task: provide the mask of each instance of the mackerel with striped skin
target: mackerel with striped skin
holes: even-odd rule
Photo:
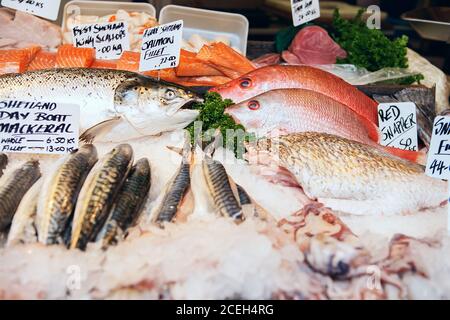
[[[104,232],[101,236],[102,248],[104,249],[111,245],[116,244],[119,236],[125,232],[127,228],[133,224],[136,221],[149,192],[151,183],[151,176],[150,165],[147,159],[143,158],[138,161],[132,168],[128,177],[118,195],[110,216],[105,225]]]
[[[70,218],[73,213],[78,195],[83,184],[89,172],[97,161],[97,152],[95,146],[90,145],[84,145],[76,152],[68,156],[58,167],[53,173],[46,178],[43,189],[43,194],[38,204],[37,218],[38,224],[38,241],[46,245],[61,243],[61,238]]]
[[[71,249],[78,248],[85,251],[87,243],[95,238],[102,227],[107,218],[116,196],[128,174],[131,168],[133,160],[133,151],[130,145],[126,144],[121,144],[116,147],[99,161],[90,172],[80,192],[76,205],[74,217],[72,224],[72,231],[70,245]]]
[[[217,208],[222,215],[230,217],[234,219],[241,220],[243,219],[243,215],[242,208],[239,203],[234,194],[226,171],[223,165],[218,161],[208,158],[203,161],[202,165],[204,177],[208,186],[209,191]]]
[[[0,181],[0,232],[4,231],[8,228],[19,205],[22,199],[26,193],[31,187],[40,177],[41,175],[39,167],[39,161],[32,160],[27,162],[17,169],[2,177]]]

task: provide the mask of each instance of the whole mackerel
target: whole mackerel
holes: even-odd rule
[[[88,144],[83,146],[77,151],[66,158],[51,175],[46,178],[42,192],[44,192],[39,201],[37,214],[38,220],[38,233],[39,242],[47,245],[61,243],[62,234],[66,227],[73,213],[78,195],[83,184],[89,172],[98,160],[96,148],[92,145]]]
[[[62,69],[51,69],[27,72],[20,74],[12,74],[0,75],[0,101],[8,99],[34,101],[34,104],[28,103],[25,108],[47,110],[43,102],[55,102],[68,103],[80,106],[80,129],[83,134],[81,138],[85,141],[99,140],[116,142],[183,128],[192,122],[199,115],[197,110],[181,109],[192,102],[202,100],[198,95],[178,85],[156,80],[133,72],[119,70],[76,68],[64,68]]]
[[[117,194],[128,174],[131,168],[133,160],[133,151],[130,145],[126,144],[120,144],[105,156],[96,164],[87,177],[78,197],[72,224],[72,231],[70,245],[70,249],[77,248],[84,250],[89,242],[95,238],[106,220]]]
[[[150,165],[147,158],[141,159],[133,166],[127,179],[124,183],[117,197],[110,216],[107,221],[104,228],[105,232],[101,235],[102,248],[106,248],[110,245],[116,244],[119,236],[125,232],[127,228],[133,224],[137,220],[139,213],[142,209],[150,189],[151,181],[151,176]]]
[[[39,167],[39,161],[31,160],[22,165],[20,168],[10,172],[1,178],[0,183],[0,233],[6,230],[10,224],[17,209],[22,199],[26,193],[31,187],[40,177],[41,175]]]

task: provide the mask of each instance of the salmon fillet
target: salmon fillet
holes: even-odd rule
[[[58,49],[56,60],[56,66],[60,68],[71,67],[82,67],[86,68],[91,66],[95,58],[95,48],[78,48],[71,45],[61,45]]]
[[[31,47],[22,49],[6,50],[0,50],[0,74],[11,73],[20,73],[26,71],[30,62],[41,49],[41,47],[37,46],[33,46]]]
[[[40,51],[31,62],[28,68],[28,71],[38,70],[45,69],[54,68],[56,63],[56,53],[47,52],[45,51]]]
[[[188,77],[197,76],[223,76],[222,72],[218,70],[209,64],[204,62],[196,57],[196,53],[190,52],[181,48],[179,65],[176,69],[177,76],[190,76]]]

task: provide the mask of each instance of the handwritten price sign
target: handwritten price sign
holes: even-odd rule
[[[103,23],[89,24],[76,26],[72,29],[74,46],[79,47],[91,47],[96,49],[96,59],[116,59],[120,58],[123,52],[129,50],[129,44],[128,23],[123,21],[121,22]]]
[[[58,17],[59,9],[61,0],[1,0],[1,5],[10,8],[28,13],[34,15],[49,19],[55,21]]]
[[[291,7],[294,26],[298,26],[306,23],[320,17],[320,7],[319,0],[291,0]]]
[[[66,104],[50,102],[37,102],[14,100],[0,100],[0,152],[7,152],[29,153],[52,154],[64,154],[69,153],[78,148],[79,123],[80,117],[80,109],[78,105]]]
[[[140,64],[139,70],[142,71],[158,70],[168,68],[178,67],[181,47],[183,24],[183,20],[173,22],[144,30],[142,45],[141,49]]]
[[[439,116],[435,118],[431,141],[428,156],[426,170],[426,174],[432,177],[442,179],[450,179],[450,116]]]
[[[408,102],[403,102],[401,103],[381,103],[378,107],[378,114],[379,126],[382,137],[381,142],[382,145],[410,151],[418,151],[417,121],[416,118],[416,107],[414,103]]]

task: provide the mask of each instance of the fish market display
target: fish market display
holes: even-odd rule
[[[424,174],[424,167],[391,156],[370,146],[335,136],[322,133],[306,132],[259,140],[255,148],[249,147],[252,152],[251,158],[255,161],[267,162],[274,161],[291,173],[296,181],[310,198],[319,200],[335,210],[357,214],[407,214],[419,209],[438,207],[445,203],[447,186],[446,182],[430,178]],[[270,158],[266,157],[268,151]]]
[[[295,37],[288,49],[282,53],[283,59],[290,64],[304,64],[309,65],[332,64],[336,63],[337,58],[343,59],[347,57],[347,53],[336,43],[335,43],[326,30],[318,26],[309,26],[300,30]]]
[[[43,47],[46,49],[53,49],[59,46],[62,41],[61,28],[53,23],[21,11],[14,12],[5,8],[0,8],[0,49],[17,49],[26,48],[35,45]]]
[[[8,235],[7,244],[9,246],[17,244],[32,243],[37,241],[37,234],[36,218],[39,196],[42,190],[42,178],[40,178],[27,192],[22,199],[14,215]]]
[[[25,97],[37,101],[53,101],[66,103],[79,104],[81,113],[80,130],[84,132],[83,139],[90,141],[101,136],[105,141],[121,141],[147,135],[155,135],[163,132],[185,127],[197,117],[199,111],[181,108],[192,102],[201,100],[199,96],[181,87],[153,79],[130,72],[114,70],[67,68],[29,72],[18,75],[6,75],[0,76],[0,98],[5,99],[21,99]]]
[[[132,168],[129,175],[117,197],[113,208],[104,228],[104,233],[100,239],[103,248],[105,248],[112,244],[117,244],[117,237],[123,235],[127,228],[138,220],[138,216],[147,197],[150,187],[151,182],[150,165],[147,159],[139,159]]]
[[[373,141],[378,141],[379,136],[376,124],[378,123],[377,107],[377,103],[352,86],[341,79],[331,74],[316,68],[305,66],[281,66],[277,65],[260,68],[228,83],[213,89],[213,91],[217,92],[224,98],[232,99],[236,104],[263,93],[275,89],[292,89],[297,88],[315,91],[323,94],[347,106],[361,116],[368,129],[369,136]]]
[[[46,244],[62,243],[61,238],[69,223],[70,222],[79,192],[89,172],[97,160],[97,153],[96,148],[92,145],[85,145],[73,154],[69,155],[67,159],[63,158],[63,162],[56,168],[53,173],[46,178],[43,188],[43,194],[39,202],[37,215],[39,223],[38,226],[39,242]]]
[[[125,179],[130,171],[133,159],[133,151],[130,145],[126,144],[121,144],[115,148],[95,165],[87,177],[78,197],[73,220],[70,248],[79,248],[83,250],[86,248],[88,242],[94,239],[106,220],[115,198]]]
[[[0,233],[6,230],[10,224],[17,209],[23,197],[35,182],[39,179],[41,175],[38,161],[33,160],[27,162],[20,167],[4,175],[0,180]]]
[[[158,24],[155,18],[144,12],[128,12],[125,10],[119,9],[117,12],[103,16],[73,14],[67,17],[65,29],[69,31],[64,31],[64,44],[72,44],[72,30],[75,26],[88,24],[112,22],[118,22],[123,21],[128,23],[128,31],[130,43],[130,51],[139,51],[141,47],[143,33],[145,29],[154,27]]]

